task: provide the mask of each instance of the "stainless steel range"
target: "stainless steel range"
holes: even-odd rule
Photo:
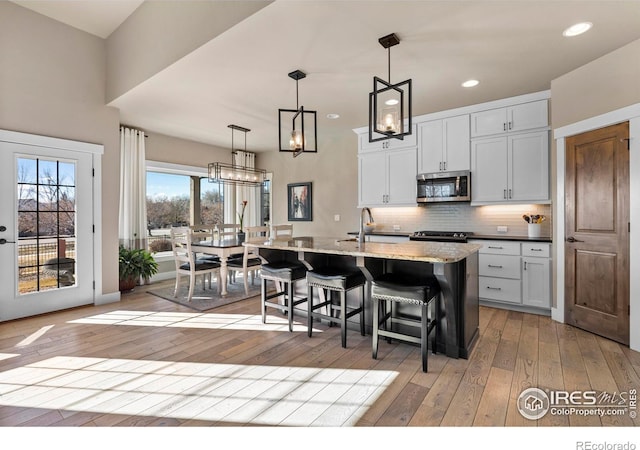
[[[437,231],[417,231],[409,237],[410,240],[419,241],[429,241],[452,242],[458,242],[465,243],[469,237],[472,237],[473,233],[471,232],[459,232]]]

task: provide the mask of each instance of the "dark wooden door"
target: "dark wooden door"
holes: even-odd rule
[[[629,161],[628,141],[630,126],[627,122],[567,138],[566,147],[565,300],[565,321],[572,325],[628,345],[629,339]]]

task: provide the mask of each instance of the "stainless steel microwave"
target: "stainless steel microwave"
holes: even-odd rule
[[[457,171],[455,172],[444,172],[420,174],[417,177],[417,203],[446,202],[466,202],[471,201],[471,173],[468,171]]]

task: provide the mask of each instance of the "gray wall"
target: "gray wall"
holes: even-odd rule
[[[119,110],[105,106],[104,88],[106,79],[106,52],[104,40],[18,6],[12,2],[2,1],[0,5],[0,128],[9,130],[100,144],[104,145],[103,166],[103,210],[96,212],[97,220],[101,221],[103,233],[102,249],[103,253],[102,266],[103,294],[118,292],[118,183],[113,181],[119,179]]]

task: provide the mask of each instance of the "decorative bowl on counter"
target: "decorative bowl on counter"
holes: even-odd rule
[[[376,226],[376,223],[374,222],[366,222],[363,227],[365,232],[369,233],[375,230]]]

